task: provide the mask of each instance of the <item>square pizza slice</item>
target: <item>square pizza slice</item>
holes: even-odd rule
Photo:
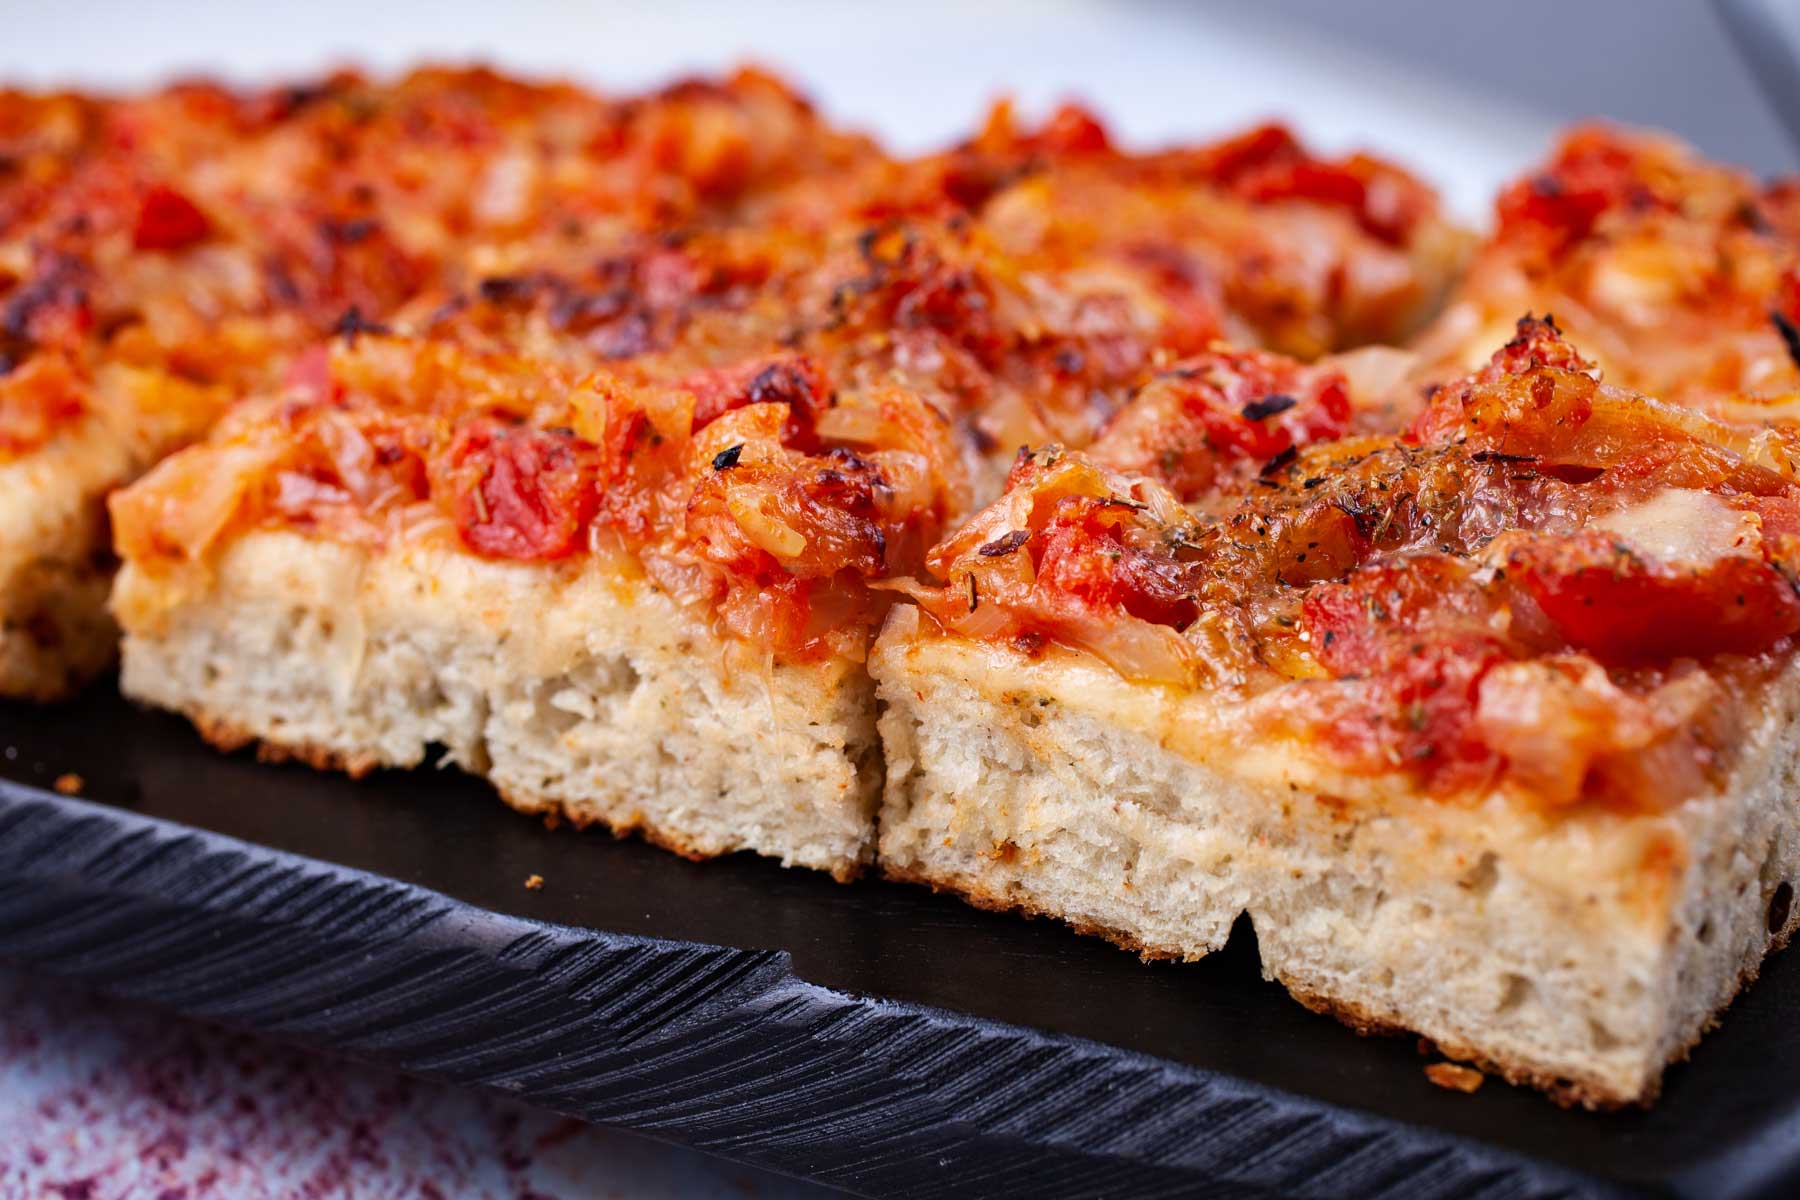
[[[873,145],[825,126],[802,100],[769,77],[747,71],[722,82],[693,81],[648,97],[605,99],[565,85],[519,83],[485,71],[424,70],[385,85],[344,74],[305,86],[243,93],[197,82],[128,98],[0,94],[0,694],[50,698],[76,688],[112,658],[118,635],[103,606],[112,566],[103,497],[173,449],[202,435],[235,396],[280,385],[300,355],[332,330],[378,326],[411,297],[526,262],[605,254],[623,238],[716,219],[760,189],[781,187],[811,171],[846,170]]]
[[[1177,370],[1142,399],[1161,414],[1126,415],[1090,455],[1052,448],[1021,456],[1005,496],[931,553],[935,582],[891,614],[869,661],[885,706],[881,728],[888,770],[878,852],[884,871],[998,907],[1051,915],[1154,957],[1193,958],[1220,948],[1242,915],[1253,923],[1265,973],[1306,1004],[1364,1029],[1415,1030],[1451,1054],[1589,1106],[1643,1101],[1794,927],[1800,824],[1791,789],[1800,764],[1799,474],[1791,430],[1729,423],[1611,386],[1547,322],[1527,321],[1484,370],[1442,389],[1405,435],[1311,439],[1311,418],[1337,405],[1318,369],[1218,352]],[[1257,436],[1282,443],[1263,463],[1220,465],[1218,449]],[[1146,425],[1169,428],[1168,458],[1144,460]]]
[[[893,388],[837,392],[803,355],[756,359],[667,382],[605,370],[577,377],[560,361],[472,350],[451,339],[370,333],[335,343],[319,379],[236,407],[205,441],[172,456],[111,501],[123,566],[112,605],[125,632],[121,686],[129,696],[186,713],[209,740],[360,774],[378,766],[413,766],[435,756],[488,778],[516,808],[641,835],[693,857],[747,849],[848,877],[868,859],[880,773],[865,652],[889,599],[872,587],[933,541],[958,499],[960,461],[946,421],[914,394]]]
[[[516,805],[635,831],[695,855],[745,848],[848,875],[870,856],[879,770],[866,648],[898,584],[922,572],[925,551],[994,476],[1000,437],[1092,426],[1184,347],[1241,326],[1255,339],[1301,336],[1311,350],[1416,323],[1461,243],[1421,184],[1371,159],[1324,164],[1279,132],[1200,151],[1124,155],[1099,134],[1015,134],[992,127],[973,144],[907,163],[864,154],[842,170],[793,171],[711,218],[581,227],[572,252],[560,243],[478,244],[453,279],[299,357],[284,380],[115,500],[126,691],[190,715],[211,739],[353,770],[420,762],[435,750],[492,779]],[[1348,419],[1334,400],[1322,420]]]
[[[1417,341],[1424,375],[1439,383],[1480,365],[1522,312],[1548,313],[1617,385],[1740,420],[1788,416],[1800,383],[1800,179],[1760,183],[1741,170],[1708,161],[1668,135],[1590,124],[1568,132],[1545,163],[1504,189],[1496,201],[1493,233],[1480,245],[1445,309]]]

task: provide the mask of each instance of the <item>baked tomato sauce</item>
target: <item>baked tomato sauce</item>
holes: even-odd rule
[[[199,82],[110,100],[0,93],[0,379],[43,357],[62,359],[91,393],[112,365],[166,377],[168,389],[141,380],[115,409],[124,434],[152,457],[205,432],[221,403],[174,411],[158,394],[216,390],[219,399],[281,385],[290,361],[334,332],[388,329],[409,304],[431,303],[503,268],[525,278],[544,264],[601,257],[612,241],[659,238],[738,216],[760,196],[815,173],[836,174],[880,155],[866,140],[831,129],[786,85],[754,70],[634,98],[602,98],[568,86],[521,83],[484,70],[423,70],[381,85],[345,72],[297,87],[245,92]],[[7,398],[0,458],[30,453],[56,434],[58,425],[34,399]],[[617,285],[652,296],[698,286],[680,274],[690,264],[673,252],[643,259],[646,275]],[[611,329],[611,358],[640,353],[657,337],[636,307],[624,303]],[[605,325],[590,312],[570,310],[569,321]]]
[[[1121,448],[1128,473],[1096,461],[1116,446],[1103,437],[1090,455],[1050,450],[1021,458],[1005,495],[930,555],[936,586],[912,589],[943,628],[1034,652],[1050,641],[1092,653],[1135,680],[1235,693],[1248,718],[1300,740],[1348,771],[1404,777],[1440,796],[1480,794],[1497,783],[1515,783],[1550,807],[1585,802],[1652,808],[1717,774],[1736,696],[1783,661],[1800,626],[1794,558],[1800,514],[1799,436],[1781,427],[1734,425],[1607,386],[1550,321],[1526,319],[1485,368],[1439,390],[1405,436],[1336,438],[1289,446],[1243,480],[1221,474],[1241,449],[1227,438],[1198,439],[1223,495],[1193,491],[1194,469],[1175,476],[1133,455],[1167,422],[1173,447],[1230,408],[1219,400],[1242,375],[1218,376],[1197,419],[1187,406],[1162,404]],[[1286,379],[1305,368],[1251,360]]]
[[[1762,184],[1744,173],[1703,160],[1682,144],[1664,136],[1595,125],[1574,128],[1542,166],[1505,188],[1495,206],[1495,232],[1480,248],[1446,309],[1418,344],[1436,378],[1453,378],[1490,351],[1497,331],[1525,311],[1554,313],[1585,352],[1602,366],[1610,383],[1740,420],[1790,415],[1792,395],[1800,390],[1800,339],[1790,335],[1800,317],[1800,224],[1794,180]]]
[[[887,598],[867,585],[918,560],[963,501],[962,466],[948,421],[913,393],[891,388],[840,396],[817,365],[801,355],[771,356],[661,382],[602,373],[576,378],[558,364],[474,353],[437,343],[366,332],[335,347],[321,378],[311,359],[280,398],[247,403],[227,417],[209,441],[177,454],[112,501],[116,536],[124,553],[148,569],[193,566],[236,531],[272,524],[380,546],[413,539],[445,539],[483,558],[550,565],[590,555],[630,554],[657,585],[716,620],[728,632],[787,656],[861,652]],[[833,436],[834,424],[854,430],[854,438]]]

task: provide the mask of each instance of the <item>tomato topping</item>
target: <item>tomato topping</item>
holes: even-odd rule
[[[1121,612],[1157,624],[1182,627],[1197,616],[1194,569],[1171,558],[1127,543],[1119,533],[1120,520],[1132,511],[1118,503],[1072,498],[1061,500],[1050,520],[1036,537],[1038,578],[1045,588],[1077,599],[1102,612]]]
[[[1048,120],[1027,141],[1032,148],[1055,154],[1080,155],[1105,153],[1113,147],[1110,136],[1102,121],[1093,113],[1079,104],[1065,103],[1058,107]]]
[[[6,373],[0,373],[0,460],[30,452],[48,442],[61,427],[79,417],[86,410],[81,382],[61,355],[41,354]]]
[[[477,418],[458,429],[448,455],[455,518],[461,538],[471,549],[490,556],[529,561],[551,560],[567,556],[580,547],[585,529],[599,502],[596,488],[597,450],[571,434],[505,425],[490,418]]]
[[[1391,244],[1403,244],[1434,203],[1431,193],[1411,177],[1367,155],[1355,155],[1336,161],[1314,158],[1286,127],[1270,123],[1207,149],[1201,157],[1210,176],[1250,201],[1262,203],[1297,200],[1345,209],[1371,234]]]
[[[1581,130],[1566,138],[1547,169],[1508,187],[1499,198],[1497,209],[1501,237],[1537,232],[1559,245],[1585,239],[1605,214],[1620,207],[1640,211],[1672,203],[1650,186],[1646,151],[1634,142],[1611,131],[1596,127]]]
[[[730,410],[748,405],[778,403],[789,405],[789,422],[782,439],[791,443],[809,438],[816,420],[829,404],[832,390],[817,367],[805,356],[761,359],[700,372],[685,379],[677,385],[694,393],[693,429],[699,430]]]
[[[1790,581],[1760,557],[1730,555],[1699,566],[1656,563],[1596,529],[1568,537],[1530,541],[1508,556],[1506,571],[1525,586],[1566,642],[1609,665],[1629,666],[1726,653],[1755,654],[1800,631],[1800,602]]]
[[[1426,408],[1416,417],[1404,437],[1413,444],[1440,445],[1456,442],[1511,456],[1554,458],[1591,417],[1597,384],[1591,374],[1593,367],[1565,340],[1552,320],[1525,316],[1518,321],[1514,338],[1494,353],[1489,362],[1465,380],[1436,388]]]
[[[210,232],[211,224],[205,214],[186,196],[170,187],[161,184],[151,187],[144,195],[133,232],[133,244],[140,250],[173,252],[184,249],[205,239]]]
[[[1473,729],[1481,682],[1487,671],[1510,656],[1489,620],[1494,607],[1487,593],[1472,582],[1467,564],[1444,554],[1423,554],[1365,566],[1342,583],[1317,585],[1306,594],[1301,618],[1319,662],[1348,683],[1331,708],[1327,732],[1338,744],[1360,758],[1419,771],[1431,777],[1455,776],[1487,767],[1495,756]]]
[[[1351,573],[1344,582],[1318,584],[1307,592],[1303,607],[1303,623],[1319,661],[1339,676],[1387,669],[1415,655],[1422,640],[1492,646],[1499,644],[1485,623],[1492,606],[1485,594],[1471,583],[1468,565],[1448,555],[1427,553],[1371,564]]]
[[[1345,378],[1336,371],[1305,367],[1294,361],[1263,352],[1218,347],[1166,370],[1111,420],[1092,449],[1094,456],[1114,467],[1155,477],[1187,501],[1228,482],[1241,482],[1242,473],[1229,470],[1234,465],[1261,465],[1296,447],[1343,436],[1349,425],[1351,411]]]

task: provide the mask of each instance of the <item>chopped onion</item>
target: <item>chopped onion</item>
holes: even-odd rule
[[[1138,681],[1187,686],[1192,684],[1197,674],[1194,650],[1175,630],[1125,615],[1116,615],[1064,621],[1058,631],[1061,641],[1094,654],[1127,678]]]
[[[741,531],[752,544],[778,558],[791,559],[803,553],[809,543],[803,534],[766,510],[775,498],[767,489],[750,485],[732,487],[726,497],[727,510]]]

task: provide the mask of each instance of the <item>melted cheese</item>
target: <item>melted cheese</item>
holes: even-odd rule
[[[1757,544],[1757,526],[1752,514],[1733,508],[1711,493],[1670,487],[1641,502],[1605,515],[1593,522],[1593,527],[1612,533],[1642,555],[1670,565],[1701,567],[1727,557],[1741,555]]]

